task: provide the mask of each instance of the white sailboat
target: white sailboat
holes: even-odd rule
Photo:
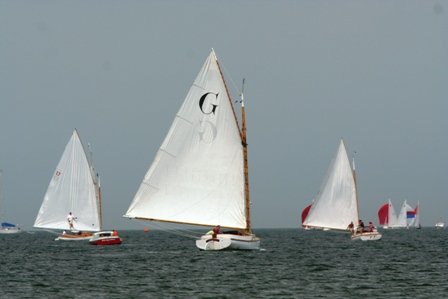
[[[1,222],[0,225],[0,234],[14,234],[19,233],[22,231],[19,225],[7,222]],[[0,169],[0,205],[3,203],[2,192],[2,188],[1,181],[3,172]],[[0,208],[0,215],[3,216],[3,209]]]
[[[246,133],[244,98],[241,94],[241,128],[240,128],[221,69],[214,51],[212,50],[202,67],[176,116],[168,133],[124,217],[146,220],[196,225],[209,227],[219,225],[232,231],[217,234],[217,236],[205,235],[196,241],[196,246],[202,250],[241,249],[260,249],[260,239],[253,234],[251,227]]]
[[[379,224],[383,226],[384,229],[393,228],[397,226],[397,216],[394,208],[390,199],[389,198],[388,203],[387,203],[380,207],[379,211],[378,212],[379,220]]]
[[[320,190],[304,222],[305,226],[317,228],[346,231],[352,222],[355,227],[359,221],[359,212],[355,170],[353,164],[353,170],[349,160],[344,142],[341,140],[337,153],[331,164]],[[377,230],[369,232],[362,231],[356,232],[355,229],[355,233],[351,235],[353,240],[360,239],[365,241],[370,240],[380,240],[382,236]]]
[[[397,218],[397,224],[393,227],[396,228],[406,228],[408,227],[407,216],[408,211],[413,210],[411,206],[407,203],[407,199],[406,201],[405,199],[401,207],[400,212]]]
[[[92,237],[92,232],[96,232],[101,230],[101,197],[99,177],[92,164],[90,156],[88,157],[76,129],[75,129],[64,151],[52,177],[35,221],[34,227],[44,229],[64,231],[56,240],[77,240],[88,239]],[[66,216],[71,212],[76,218],[71,229]]]

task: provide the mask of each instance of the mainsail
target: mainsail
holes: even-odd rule
[[[245,199],[246,194],[245,185],[243,147],[241,134],[219,65],[214,51],[212,50],[190,89],[167,135],[125,215],[131,218],[210,226],[219,225],[226,227],[240,229],[248,229]]]
[[[101,230],[101,213],[99,184],[97,175],[87,156],[79,136],[75,129],[67,145],[52,177],[40,209],[33,227],[51,229],[69,229],[67,218],[68,213],[72,212],[77,218],[74,226],[76,230],[89,231],[97,231]]]
[[[343,140],[341,140],[337,153],[331,164],[326,177],[320,191],[307,216],[304,225],[312,227],[327,228],[341,230],[346,230],[348,225],[353,222],[356,228],[359,219],[358,212],[358,206],[356,190],[356,184],[353,171],[351,166]]]

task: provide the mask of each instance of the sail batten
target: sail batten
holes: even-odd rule
[[[167,222],[211,226],[218,224],[225,227],[242,229],[246,228],[243,149],[240,132],[231,101],[213,49],[191,87],[167,134],[128,209],[125,216],[130,218],[147,219],[162,219]]]

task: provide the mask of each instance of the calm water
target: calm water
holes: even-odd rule
[[[448,298],[448,230],[426,228],[419,230],[390,230],[385,232],[381,241],[373,242],[353,242],[347,234],[292,229],[278,230],[256,230],[257,235],[261,236],[264,250],[247,252],[236,251],[218,252],[202,252],[196,249],[193,239],[178,236],[163,232],[122,231],[120,234],[124,240],[123,245],[98,247],[84,242],[69,242],[53,241],[54,235],[45,232],[27,233],[16,235],[0,235],[0,298],[364,298]]]

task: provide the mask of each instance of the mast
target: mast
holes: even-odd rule
[[[357,207],[357,214],[358,220],[360,219],[359,214],[359,204],[358,193],[357,180],[355,166],[355,160],[353,156],[352,163],[352,171],[354,180],[355,188],[356,203]],[[356,151],[355,150],[354,155],[356,154]]]
[[[249,182],[248,175],[248,167],[247,148],[246,125],[245,117],[244,94],[243,96],[244,90],[244,85],[245,79],[243,79],[243,82],[241,96],[241,111],[242,115],[241,118],[242,126],[240,131],[239,125],[234,108],[231,99],[231,97],[219,62],[215,54],[215,59],[218,66],[219,71],[224,84],[227,95],[231,105],[233,114],[238,128],[240,132],[241,141],[243,148],[243,156],[244,164],[243,168],[245,184],[245,210],[246,226],[245,233],[252,233],[251,229],[250,208]]]
[[[245,203],[246,225],[246,229],[247,233],[251,233],[251,229],[250,206],[250,197],[249,188],[248,165],[247,145],[246,124],[245,108],[244,101],[244,86],[245,80],[243,77],[242,86],[241,98],[242,128],[242,143],[243,147],[244,167],[245,189]]]

